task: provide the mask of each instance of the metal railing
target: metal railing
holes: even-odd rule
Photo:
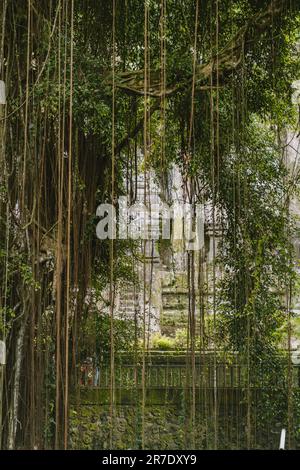
[[[286,374],[282,375],[276,374],[262,374],[258,375],[256,370],[250,370],[250,382],[249,379],[249,371],[247,365],[239,363],[237,357],[227,362],[222,361],[218,361],[216,366],[210,358],[206,361],[201,358],[197,358],[195,366],[194,383],[196,388],[244,388],[248,386],[255,388],[287,388],[287,378]],[[145,374],[145,385],[148,389],[155,388],[168,388],[181,389],[192,385],[192,370],[186,356],[155,356],[151,355],[147,356]],[[98,367],[90,363],[85,363],[80,365],[79,384],[82,387],[96,387],[105,389],[110,387],[110,377],[111,373],[109,364],[104,363]],[[114,381],[115,387],[128,389],[142,386],[142,369],[140,361],[135,363],[127,361],[115,364],[114,373]],[[300,381],[300,368],[292,366],[292,387],[299,387]]]

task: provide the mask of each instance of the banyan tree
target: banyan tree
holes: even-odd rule
[[[2,449],[231,449],[278,448],[281,429],[286,429],[286,448],[299,448],[299,353],[299,191],[300,0],[1,0],[0,7],[0,212],[0,441]],[[163,208],[154,218],[155,207]]]

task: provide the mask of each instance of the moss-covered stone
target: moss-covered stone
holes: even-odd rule
[[[196,441],[199,447],[205,438],[205,427],[201,419],[196,419],[195,430],[189,429],[189,412],[177,406],[153,406],[146,407],[144,414],[145,449],[168,449],[172,450],[188,448],[192,448],[192,442]],[[77,411],[71,409],[70,420],[70,427],[71,445],[73,449],[110,449],[110,434],[111,424],[110,407],[106,405],[101,406],[97,405],[87,406],[82,405],[78,407]],[[141,447],[142,424],[141,408],[137,406],[118,406],[113,417],[113,449],[135,449]]]

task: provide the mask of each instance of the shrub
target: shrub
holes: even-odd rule
[[[160,350],[170,350],[175,349],[175,341],[174,339],[164,335],[162,335],[159,333],[152,335],[151,341],[151,345],[153,349]]]

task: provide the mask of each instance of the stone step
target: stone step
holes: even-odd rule
[[[133,303],[128,304],[122,303],[120,303],[119,306],[120,309],[130,309],[128,308],[134,309],[137,304]]]
[[[133,297],[126,297],[124,298],[120,298],[120,303],[134,303],[138,300]]]

